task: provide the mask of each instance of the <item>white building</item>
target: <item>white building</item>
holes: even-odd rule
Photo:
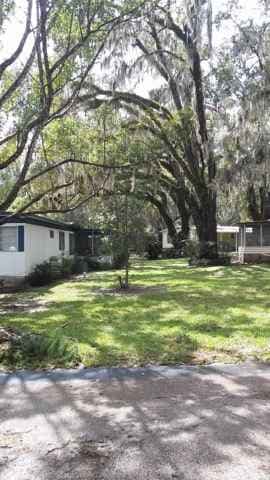
[[[263,221],[244,222],[240,224],[239,246],[238,253],[238,259],[240,263],[247,263],[270,262],[270,220],[261,220]]]
[[[17,278],[24,278],[33,270],[36,265],[45,261],[54,256],[68,256],[74,254],[75,242],[74,229],[72,225],[65,224],[51,219],[35,215],[20,214],[11,216],[7,218],[7,214],[2,213],[0,216],[0,221],[4,219],[8,221],[0,226],[0,279]]]
[[[226,225],[228,226],[218,225],[217,228],[218,241],[219,245],[221,251],[225,250],[235,252],[238,250],[239,238],[238,231],[239,233],[239,226],[234,226]],[[161,231],[162,235],[162,248],[166,250],[167,249],[173,248],[169,234],[167,229],[164,229]],[[190,239],[194,241],[197,237],[196,230],[193,225],[190,230]],[[176,223],[176,229],[178,233],[181,229],[180,223]]]

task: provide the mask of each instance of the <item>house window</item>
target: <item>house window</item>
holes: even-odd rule
[[[50,239],[53,239],[54,237],[54,231],[52,230],[50,230]]]
[[[59,232],[59,249],[60,251],[64,251],[65,249],[65,233],[63,232]]]
[[[4,226],[0,227],[0,251],[8,252],[17,251],[18,251],[18,230],[16,226],[6,227],[8,226]]]
[[[75,252],[75,239],[74,234],[69,234],[69,251],[70,255],[73,255]]]

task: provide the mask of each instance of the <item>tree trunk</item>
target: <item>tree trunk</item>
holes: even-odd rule
[[[161,215],[165,223],[168,230],[169,235],[174,248],[175,248],[180,254],[183,246],[183,240],[182,231],[177,231],[174,220],[167,214],[164,211],[162,216],[162,213]]]
[[[248,214],[254,222],[255,221],[261,220],[261,213],[257,201],[255,189],[253,184],[249,184],[248,188],[247,189],[247,195],[246,193],[247,202]]]
[[[205,207],[193,210],[193,218],[196,228],[198,236],[199,247],[198,258],[213,259],[218,258],[217,237],[216,205],[216,192],[209,191],[207,196],[201,204]]]
[[[180,236],[179,241],[180,239],[182,244],[184,243],[183,242],[189,238],[190,228],[190,212],[187,206],[183,188],[178,189],[173,197],[174,201],[176,205],[180,216],[181,222],[181,229]]]
[[[150,194],[147,194],[147,198],[158,210],[160,215],[164,222],[166,226],[174,248],[178,250],[182,248],[182,243],[181,232],[177,232],[175,225],[175,222],[171,217],[166,207],[166,204],[162,201]]]

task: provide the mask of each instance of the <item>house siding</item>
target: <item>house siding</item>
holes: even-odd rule
[[[72,232],[68,231],[60,230],[41,226],[33,225],[27,225],[26,228],[25,244],[26,258],[26,269],[28,274],[33,270],[34,266],[43,262],[49,259],[54,256],[65,256],[69,255],[69,234]],[[64,232],[65,238],[65,250],[59,250],[59,232]],[[50,236],[50,230],[54,231],[54,236],[52,239]]]
[[[10,252],[4,252],[0,251],[0,278],[11,277],[22,278],[28,275],[33,270],[35,266],[49,259],[54,256],[65,256],[69,255],[70,249],[70,235],[71,231],[66,231],[42,226],[27,224],[13,224],[11,225],[15,227],[24,226],[24,251]],[[59,233],[60,231],[64,232],[65,238],[65,250],[61,251],[59,248]],[[54,231],[54,237],[50,238],[50,230]],[[9,224],[5,224],[5,226],[9,226]]]
[[[7,277],[24,277],[26,274],[26,256],[24,252],[0,252],[0,278]]]

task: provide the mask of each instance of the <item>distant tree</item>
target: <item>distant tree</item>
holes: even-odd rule
[[[215,80],[213,84],[212,94],[218,107],[218,118],[221,158],[218,179],[225,209],[233,202],[238,211],[238,216],[246,219],[261,220],[265,214],[265,205],[270,187],[270,120],[270,57],[269,53],[270,31],[270,23],[266,14],[270,7],[262,5],[261,14],[257,22],[253,19],[241,19],[236,1],[217,19],[226,29],[226,22],[232,23],[235,31],[231,44],[222,45],[217,56],[217,62],[214,74]]]

